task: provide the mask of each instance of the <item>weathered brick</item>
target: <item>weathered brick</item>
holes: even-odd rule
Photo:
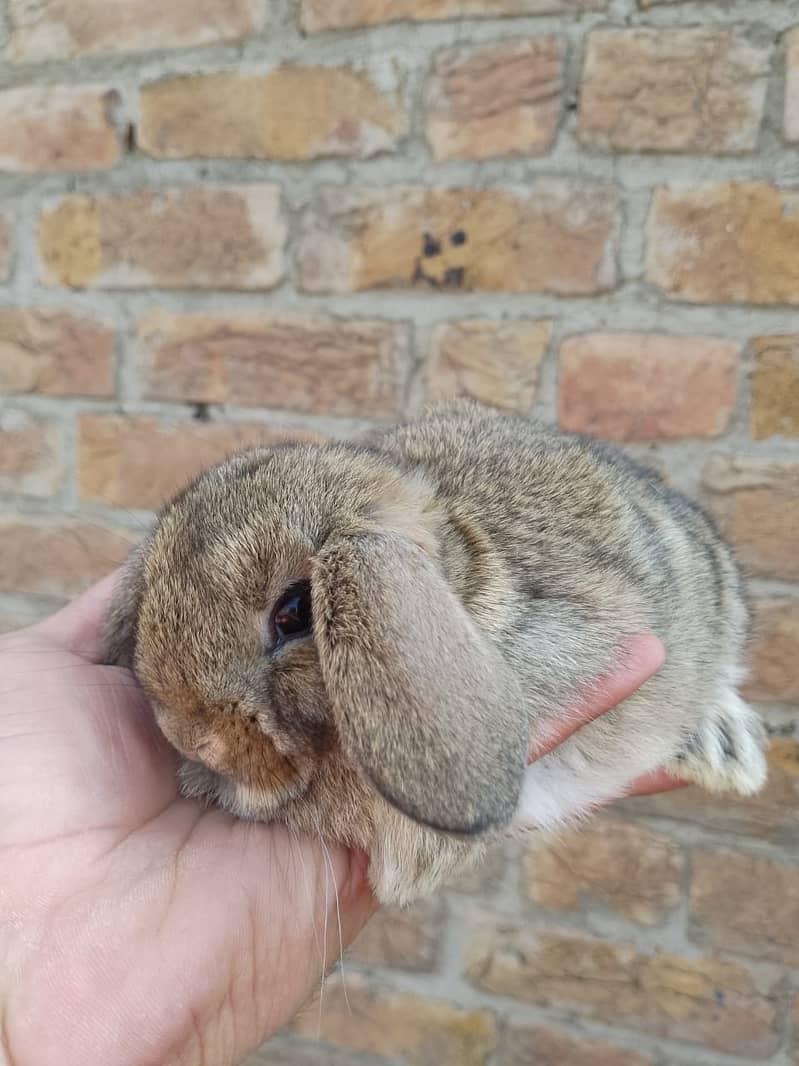
[[[613,287],[616,281],[617,195],[613,187],[542,179],[525,188],[491,187],[486,189],[412,186],[354,189],[327,186],[320,191],[314,209],[306,219],[298,257],[300,285],[308,292],[340,292],[411,286],[452,291],[480,290],[566,294],[598,293]]]
[[[79,422],[79,492],[83,500],[100,502],[120,507],[155,508],[203,469],[236,450],[256,444],[266,444],[285,439],[310,440],[319,439],[317,435],[299,428],[283,429],[274,426],[230,423],[195,422],[172,425],[153,417],[83,415]]]
[[[693,874],[689,900],[690,930],[692,938],[702,944],[795,966],[799,960],[799,867],[776,862],[766,857],[736,852],[697,852],[692,855]]]
[[[442,897],[423,899],[406,908],[385,908],[378,912],[361,933],[349,953],[355,962],[372,967],[388,967],[416,972],[432,972],[437,966],[443,932],[444,909]]]
[[[489,897],[495,893],[502,883],[507,865],[507,857],[501,841],[494,843],[487,848],[485,856],[477,866],[459,875],[453,880],[447,883],[447,888],[456,892]]]
[[[153,398],[262,406],[341,415],[357,415],[367,411],[372,417],[398,415],[402,404],[409,363],[407,328],[403,325],[365,320],[345,320],[315,315],[259,314],[239,315],[182,315],[156,311],[144,316],[139,324],[138,339],[144,370],[146,396]]]
[[[311,1038],[304,1040],[288,1037],[278,1037],[265,1044],[262,1049],[245,1060],[244,1066],[384,1066],[394,1066],[395,1060],[388,1060],[382,1057],[377,1058],[358,1055],[355,1061],[351,1051],[320,1046],[319,1042]]]
[[[138,0],[133,4],[128,0],[38,0],[33,4],[26,0],[8,0],[9,38],[7,55],[13,62],[63,58],[92,53],[145,51],[155,49],[187,47],[240,38],[256,27],[254,0],[170,0],[169,4],[154,0]]]
[[[799,141],[799,27],[787,35],[786,48],[786,75],[784,109],[784,125],[786,138],[790,141]]]
[[[574,13],[605,8],[607,0],[300,0],[301,24],[303,31],[311,33],[326,30],[393,22],[404,20],[421,22],[463,17],[487,17],[557,13]]]
[[[98,397],[112,396],[114,389],[114,333],[112,329],[90,319],[78,317],[67,312],[13,308],[0,310],[0,393],[38,393],[56,396],[80,395]]]
[[[354,1050],[400,1057],[407,1066],[487,1066],[496,1044],[495,1022],[487,1011],[462,1009],[451,1003],[394,991],[353,975],[347,975],[345,997],[342,982],[328,982],[325,991],[324,1008],[320,1015],[315,1007],[298,1016],[291,1029],[302,1035],[317,1036],[333,1045]]]
[[[466,948],[466,975],[480,989],[545,1006],[555,1005],[561,1010],[637,1028],[657,1036],[690,1041],[716,1050],[767,1057],[780,1045],[780,1006],[775,988],[757,972],[714,958],[688,958],[662,953],[649,954],[627,945],[555,930],[539,930],[487,917],[472,930]]]
[[[740,560],[752,575],[799,581],[799,539],[796,532],[799,527],[799,463],[795,463],[714,455],[705,464],[703,477],[707,503],[719,521],[723,531],[735,547]]]
[[[547,320],[495,321],[472,319],[441,323],[434,328],[431,340],[431,350],[425,373],[426,396],[430,399],[440,399],[466,395],[487,404],[519,413],[527,413],[535,398],[540,366],[551,336],[552,322]]]
[[[0,171],[35,172],[106,169],[113,166],[120,159],[120,145],[111,110],[118,99],[116,91],[97,86],[56,86],[52,87],[26,87],[0,91]]]
[[[592,148],[628,152],[682,152],[733,153],[755,149],[763,115],[770,60],[770,46],[756,45],[734,29],[638,29],[600,30],[589,33],[581,88],[578,130],[581,141]]]
[[[752,340],[755,363],[752,379],[751,435],[755,439],[763,439],[777,435],[799,438],[799,333],[757,337]]]
[[[280,211],[280,191],[275,185],[227,186],[208,185],[140,190],[129,194],[98,194],[94,196],[68,196],[43,212],[40,222],[39,241],[42,280],[49,285],[65,285],[77,288],[138,288],[154,285],[166,288],[264,289],[274,286],[283,276],[283,248],[287,230]]]
[[[11,271],[13,248],[13,233],[11,219],[6,214],[0,214],[0,282],[7,280],[9,278]]]
[[[688,302],[776,304],[799,304],[799,188],[785,189],[762,183],[728,183],[696,187],[661,187],[655,191],[647,226],[646,279],[667,293]]]
[[[666,794],[627,800],[622,805],[630,813],[637,815],[651,815],[702,826],[706,830],[770,840],[786,847],[795,848],[799,842],[799,743],[789,738],[772,739],[768,753],[769,775],[765,788],[755,796],[741,797],[733,795],[713,796],[694,786]]]
[[[426,135],[436,160],[463,158],[479,159],[512,154],[540,154],[549,150],[553,143],[562,108],[564,46],[558,38],[544,37],[502,43],[478,48],[447,50],[436,54],[426,96]]]
[[[58,491],[64,480],[63,435],[61,427],[56,421],[15,408],[0,407],[0,492],[9,492],[34,497],[49,497]]]
[[[108,527],[89,520],[63,517],[57,519],[4,517],[0,518],[0,591],[45,597],[61,600],[71,597],[112,571],[123,561],[137,536],[127,531]]]
[[[583,830],[571,831],[551,841],[536,838],[523,855],[522,866],[524,891],[532,901],[547,908],[562,911],[577,911],[586,904],[599,903],[620,915],[644,925],[654,925],[664,920],[680,901],[680,887],[684,866],[684,857],[680,848],[668,837],[637,826],[602,819]]]
[[[655,1066],[655,1058],[647,1054],[609,1045],[603,1041],[574,1038],[573,1033],[547,1025],[518,1023],[508,1023],[502,1029],[497,1062],[504,1066]]]
[[[755,700],[799,701],[799,600],[777,599],[756,601],[755,606],[755,637],[750,654],[750,676],[745,687],[745,694]]]
[[[687,337],[630,333],[595,333],[565,339],[560,352],[559,420],[562,428],[619,440],[643,440],[717,436],[725,430],[735,406],[738,344],[719,338]]]
[[[204,74],[171,78],[145,87],[141,94],[141,115],[137,143],[146,153],[161,158],[183,158],[192,156],[261,158],[298,161],[336,154],[365,158],[394,147],[407,130],[407,116],[392,69],[376,72],[376,76],[349,68],[284,66],[265,75],[247,76],[234,73]]]

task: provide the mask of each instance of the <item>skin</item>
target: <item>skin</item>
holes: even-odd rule
[[[114,580],[113,574],[65,609],[40,624],[0,639],[0,959],[0,1063],[33,1066],[146,1066],[225,1066],[236,1063],[290,1020],[313,991],[322,973],[353,940],[376,908],[368,887],[366,856],[291,835],[281,827],[243,823],[215,810],[204,810],[176,794],[174,756],[153,723],[146,700],[127,670],[98,666],[100,629]],[[530,757],[539,758],[578,728],[634,691],[663,665],[663,647],[655,637],[641,636],[631,639],[616,673],[597,682],[565,727]],[[636,784],[637,795],[679,786],[665,775],[654,775]]]

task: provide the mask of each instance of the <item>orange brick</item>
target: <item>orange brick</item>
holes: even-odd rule
[[[38,0],[34,5],[25,0],[9,0],[8,10],[9,30],[8,56],[13,62],[66,58],[80,55],[107,52],[127,52],[198,46],[224,40],[236,40],[256,28],[254,0],[170,0],[169,4],[154,0],[68,0]]]
[[[754,439],[763,439],[777,435],[799,438],[799,333],[793,334],[756,337],[752,342],[755,360],[752,382],[751,434]]]
[[[664,292],[688,302],[703,303],[799,304],[799,189],[782,189],[763,183],[730,183],[689,188],[679,186],[656,189],[647,225],[646,279]]]
[[[559,415],[561,428],[619,440],[643,440],[717,436],[725,430],[735,406],[738,344],[718,338],[679,337],[651,334],[599,333],[573,337],[563,342],[560,355]]]
[[[301,23],[303,31],[311,32],[408,20],[421,22],[463,17],[487,17],[557,13],[574,13],[605,8],[607,0],[300,0]]]
[[[495,1022],[487,1011],[462,1009],[451,1003],[390,990],[358,976],[347,975],[345,996],[342,981],[327,982],[323,1011],[312,1008],[300,1015],[292,1026],[293,1031],[306,1036],[320,1036],[322,1040],[339,1047],[396,1057],[409,1066],[488,1066],[496,1044]]]
[[[771,47],[751,43],[743,34],[731,29],[637,29],[599,30],[588,35],[580,98],[579,135],[582,142],[593,148],[627,152],[680,152],[733,153],[755,149],[764,111]]]
[[[431,972],[436,968],[443,934],[444,909],[442,896],[431,899],[423,899],[405,908],[385,908],[378,912],[361,933],[350,951],[353,961],[369,967],[386,967],[416,972]]]
[[[681,850],[670,838],[643,828],[603,819],[580,831],[574,830],[551,841],[537,840],[526,849],[522,861],[524,891],[532,901],[546,908],[562,911],[578,911],[587,903],[600,903],[620,915],[644,925],[654,925],[664,920],[679,903],[684,860]]]
[[[265,75],[247,76],[234,73],[202,74],[172,78],[144,87],[141,93],[141,117],[138,133],[139,146],[148,154],[161,158],[182,158],[195,156],[276,159],[297,161],[333,155],[363,158],[394,148],[407,130],[406,110],[400,98],[396,78],[383,90],[367,74],[350,68],[284,66]]]
[[[545,292],[566,295],[598,293],[616,284],[617,193],[609,186],[542,179],[525,188],[468,188],[407,186],[359,189],[324,187],[306,221],[298,255],[300,287],[311,292],[340,292],[413,287],[446,291]]]
[[[794,850],[799,844],[799,743],[789,738],[772,739],[768,754],[769,774],[767,784],[761,792],[752,797],[740,797],[733,795],[713,796],[698,788],[692,787],[651,797],[636,797],[620,804],[629,814],[650,815],[701,826],[706,830],[764,839]]]
[[[540,366],[551,337],[552,321],[496,321],[472,319],[438,324],[434,329],[425,377],[427,397],[432,400],[461,396],[467,396],[489,405],[520,413],[528,412],[535,398]]]
[[[266,444],[285,439],[319,439],[317,435],[307,431],[262,425],[201,422],[170,424],[152,417],[84,415],[79,420],[79,490],[81,499],[126,508],[157,508],[199,472],[234,451],[256,444]]]
[[[497,1062],[504,1066],[655,1066],[655,1057],[640,1052],[611,1046],[603,1041],[578,1039],[569,1031],[546,1025],[510,1023],[503,1028]]]
[[[16,493],[33,497],[50,497],[60,489],[64,478],[63,433],[58,422],[16,408],[2,407],[0,411],[0,492]]]
[[[752,699],[760,700],[799,701],[799,600],[759,600],[755,604],[755,637],[750,654],[751,670],[744,692]]]
[[[44,212],[40,220],[39,243],[43,283],[78,288],[138,288],[145,287],[180,288],[263,289],[272,287],[283,277],[283,249],[287,230],[280,211],[280,191],[275,185],[222,186],[208,185],[140,190],[129,194],[98,194],[94,196],[68,196]]]
[[[799,539],[796,532],[799,527],[799,463],[795,463],[714,455],[707,461],[704,471],[704,483],[707,502],[749,573],[758,576],[799,580]]]
[[[89,319],[58,311],[13,308],[0,310],[0,393],[38,393],[56,396],[80,395],[98,397],[112,396],[114,389],[114,330]]]
[[[145,393],[152,398],[261,406],[340,415],[368,414],[373,417],[398,415],[402,404],[409,363],[407,328],[403,325],[365,320],[347,321],[329,317],[279,314],[243,315],[181,315],[155,311],[143,317],[139,324],[139,346],[145,366]]]
[[[466,975],[479,989],[520,1000],[638,1029],[658,1037],[689,1041],[711,1049],[755,1057],[769,1057],[781,1045],[780,1004],[776,982],[740,965],[714,958],[688,958],[671,954],[640,951],[632,946],[567,932],[541,929],[488,917],[474,926],[466,946]]]
[[[426,96],[426,135],[436,160],[463,158],[479,159],[512,154],[542,154],[552,147],[562,107],[564,45],[558,38],[547,37],[510,41],[486,47],[442,51],[436,54]]]
[[[95,86],[58,86],[54,87],[28,87],[0,91],[0,170],[16,172],[37,172],[105,169],[113,166],[120,159],[120,145],[111,112],[119,96],[115,91]]]
[[[701,944],[714,946],[724,951],[734,951],[761,959],[771,959],[795,967],[799,961],[799,867],[777,862],[765,857],[743,853],[698,851],[692,854],[692,879],[689,903],[691,937]]]
[[[127,531],[84,519],[62,517],[57,519],[0,517],[0,592],[40,596],[60,600],[73,596],[115,569],[124,559],[137,536]]]

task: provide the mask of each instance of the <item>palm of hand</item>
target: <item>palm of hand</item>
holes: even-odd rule
[[[0,1044],[11,1060],[38,1066],[103,1063],[235,1062],[291,1016],[314,986],[324,962],[337,957],[340,939],[333,893],[338,889],[345,943],[352,938],[372,909],[359,860],[344,851],[293,837],[278,827],[242,824],[217,811],[203,811],[177,795],[173,755],[153,724],[144,698],[128,671],[92,664],[99,613],[109,590],[103,586],[47,623],[0,640],[0,850],[4,872],[0,890],[1,953],[7,960],[0,974]]]

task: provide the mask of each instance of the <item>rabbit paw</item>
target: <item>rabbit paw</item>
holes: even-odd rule
[[[767,743],[766,731],[760,718],[734,691],[728,690],[711,709],[699,730],[691,736],[683,748],[667,767],[670,773],[684,780],[692,781],[711,792],[733,791],[745,795],[756,793],[765,783],[767,772],[764,750]]]

